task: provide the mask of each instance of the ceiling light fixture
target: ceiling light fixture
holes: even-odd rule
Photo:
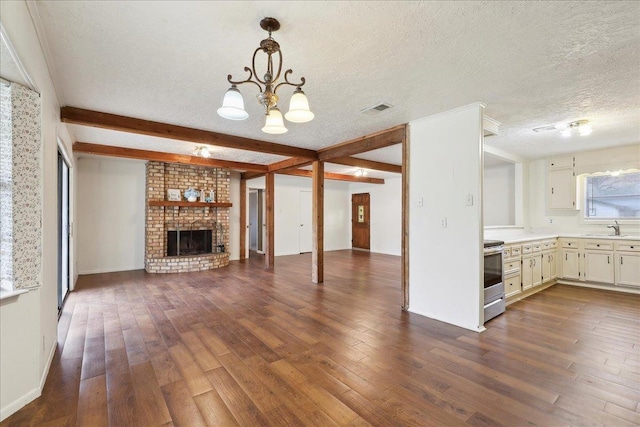
[[[211,157],[211,154],[208,148],[204,146],[198,146],[194,151],[194,155],[205,158],[207,158]]]
[[[287,132],[281,113],[277,107],[279,98],[276,92],[283,84],[297,87],[290,100],[289,110],[284,116],[288,121],[296,123],[304,123],[313,119],[314,115],[309,109],[308,99],[301,88],[305,83],[305,78],[301,77],[299,83],[290,82],[288,78],[293,69],[286,70],[283,77],[284,81],[278,83],[282,69],[282,54],[279,44],[272,38],[271,33],[280,29],[280,24],[275,18],[267,17],[260,21],[261,28],[268,32],[269,36],[260,42],[260,46],[254,51],[251,68],[245,66],[244,71],[250,73],[246,80],[234,81],[231,74],[228,75],[228,80],[232,85],[225,94],[222,107],[216,110],[221,117],[232,120],[245,120],[249,115],[244,109],[244,102],[241,94],[237,88],[237,84],[252,83],[258,86],[260,92],[257,96],[258,101],[265,109],[265,125],[262,129],[263,133],[280,134]],[[259,51],[267,53],[267,68],[263,78],[259,78],[256,69],[256,57]],[[275,67],[273,57],[277,53],[277,68]]]
[[[555,125],[551,125],[534,128],[533,131],[538,132],[542,132],[556,130],[562,130],[561,135],[564,137],[569,137],[573,135],[577,131],[580,136],[587,136],[593,132],[592,125],[586,120],[579,120],[574,122],[564,123],[559,123]]]
[[[566,126],[562,132],[563,137],[567,137],[572,136],[577,131],[580,136],[586,136],[592,133],[593,130],[592,127],[587,120],[580,120],[568,123],[567,122]]]
[[[363,169],[357,169],[355,173],[355,176],[358,177],[363,177],[367,175],[367,171]]]

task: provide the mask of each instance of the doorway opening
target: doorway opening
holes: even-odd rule
[[[249,189],[249,250],[259,253],[264,253],[263,243],[265,238],[264,234],[265,230],[264,217],[264,189]]]
[[[300,191],[300,202],[299,217],[300,221],[299,244],[299,254],[312,252],[312,193],[311,191]]]
[[[58,251],[58,282],[57,286],[58,306],[58,314],[60,315],[66,297],[70,287],[70,252],[69,247],[70,215],[69,180],[69,166],[61,152],[58,149]]]

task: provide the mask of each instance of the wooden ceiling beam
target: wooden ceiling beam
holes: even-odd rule
[[[257,164],[214,159],[201,157],[143,150],[111,146],[80,142],[76,142],[73,146],[73,151],[77,153],[83,153],[106,156],[126,158],[151,161],[158,161],[168,163],[176,163],[202,166],[223,168],[259,172],[263,173],[268,171],[268,166]]]
[[[250,172],[245,172],[241,173],[241,180],[246,180],[261,177],[265,175],[266,175],[267,172],[254,172],[248,171]]]
[[[286,169],[294,168],[298,168],[309,165],[313,162],[310,160],[305,158],[293,157],[295,158],[290,158],[279,162],[273,163],[268,165],[269,172],[275,172]]]
[[[318,160],[330,162],[332,159],[351,156],[357,154],[398,144],[402,142],[404,138],[406,130],[406,125],[400,125],[395,127],[379,132],[361,137],[348,141],[318,150]]]
[[[351,166],[368,169],[396,173],[402,173],[402,166],[386,163],[351,157],[338,157],[330,160],[329,163]]]
[[[333,180],[353,182],[358,182],[376,184],[384,184],[384,179],[377,178],[363,177],[357,177],[350,175],[335,173],[328,172],[324,172],[324,178],[329,180]],[[275,173],[279,174],[296,176],[312,178],[314,172],[310,170],[296,169],[288,169],[286,170],[281,170]]]
[[[294,157],[300,157],[313,160],[317,160],[317,153],[313,150],[279,144],[258,140],[197,129],[117,115],[71,107],[62,107],[60,111],[61,121],[65,123],[87,126],[151,136],[211,145],[243,150]]]

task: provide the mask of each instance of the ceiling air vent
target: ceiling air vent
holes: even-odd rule
[[[554,125],[550,125],[548,126],[544,126],[531,129],[535,132],[544,132],[553,130],[557,130],[557,127]]]
[[[383,102],[366,108],[362,110],[361,109],[361,113],[370,114],[376,114],[392,107],[392,105]]]

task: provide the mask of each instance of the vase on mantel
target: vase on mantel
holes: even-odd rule
[[[199,192],[193,188],[189,187],[184,193],[184,195],[187,199],[187,201],[192,202],[196,202],[198,198],[199,194]]]

